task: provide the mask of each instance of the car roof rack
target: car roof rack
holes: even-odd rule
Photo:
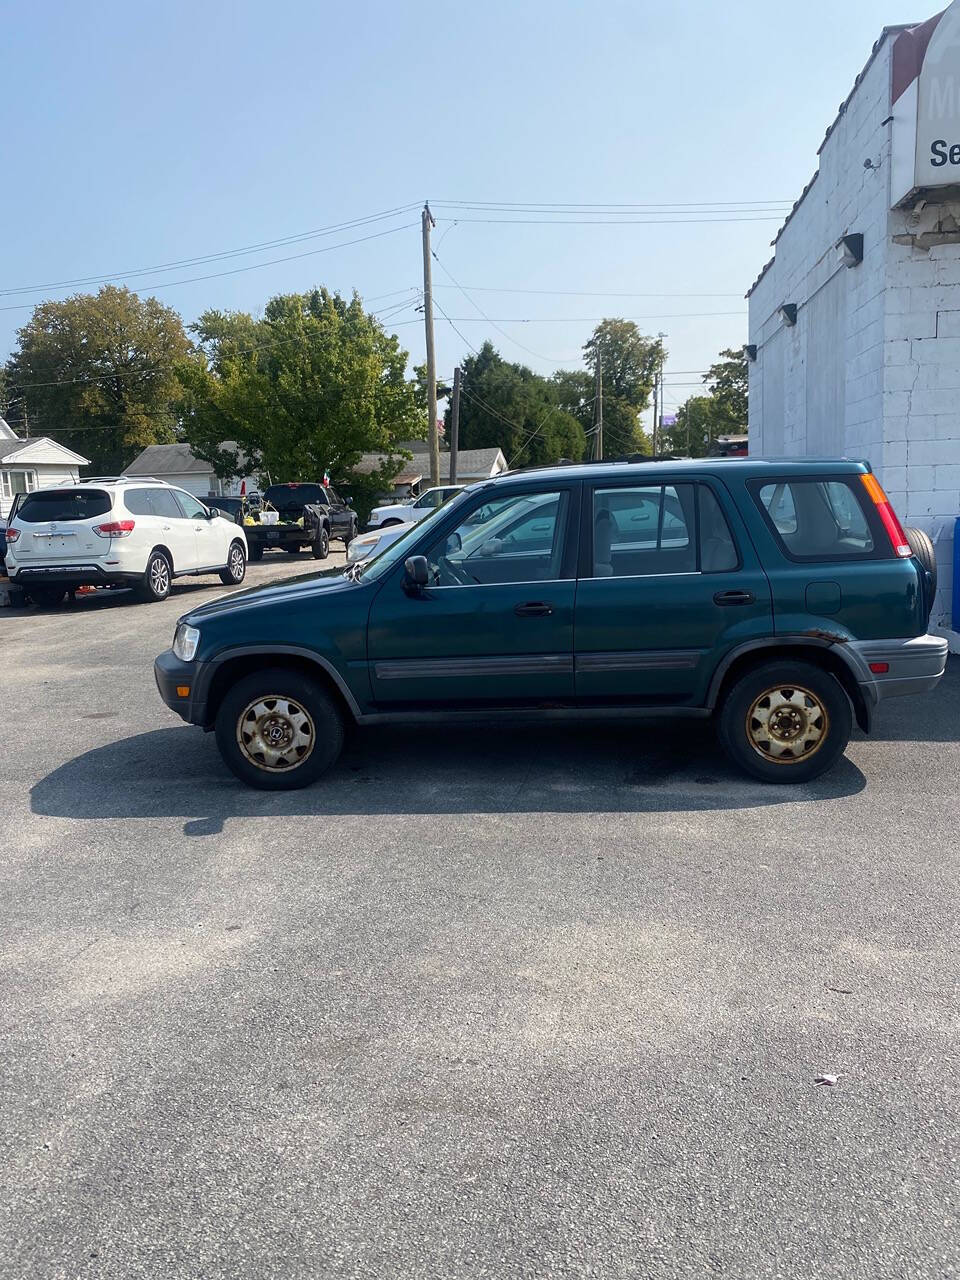
[[[95,483],[138,483],[146,481],[160,483],[167,483],[154,476],[146,475],[131,476],[125,475],[117,476],[98,476],[84,477],[77,482],[78,484]]]

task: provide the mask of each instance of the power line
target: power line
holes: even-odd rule
[[[547,356],[524,345],[498,326],[496,322],[490,318],[468,294],[434,251],[434,259],[464,297],[478,312],[481,317],[489,323],[504,337],[522,350],[538,359],[557,364],[569,363],[572,361]]]
[[[434,288],[453,288],[468,289],[472,292],[487,292],[532,295],[610,298],[611,297],[636,298],[722,298],[733,297],[743,299],[743,289],[726,293],[687,293],[665,292],[645,293],[606,291],[532,289],[485,286],[435,285]]]
[[[222,272],[210,273],[178,280],[147,284],[138,286],[138,291],[146,292],[244,273],[269,266],[314,256],[398,233],[418,225],[417,223],[408,223],[352,240],[307,251],[303,253],[271,259]],[[0,307],[0,311],[34,309],[37,304],[21,304]]]
[[[86,385],[104,382],[112,382],[118,379],[165,376],[169,370],[138,370],[120,370],[94,376],[26,383],[14,380],[12,385],[18,389],[26,390],[71,385]],[[229,352],[230,357],[253,354],[279,346],[303,342],[303,337],[299,335],[289,338],[270,338],[249,347],[236,349]],[[382,312],[367,312],[368,316],[379,319],[389,317],[419,304],[416,299],[402,301],[384,308]],[[202,343],[197,349],[203,351]],[[383,297],[392,295],[379,295]]]
[[[486,224],[538,225],[639,226],[708,224],[783,221],[783,214],[757,214],[738,216],[645,218],[619,219],[589,218],[583,219],[560,217],[552,219],[501,217],[469,218],[459,217],[454,219],[439,217],[438,222],[454,221],[463,224],[477,223]]]
[[[496,201],[433,200],[433,206],[447,206],[468,208],[515,209],[601,210],[605,209],[630,210],[677,208],[780,206],[792,207],[794,201],[787,199],[766,199],[749,201],[725,201],[715,200],[692,202],[661,201],[648,203],[576,202],[571,203],[526,201],[518,202]]]
[[[499,317],[495,319],[486,316],[481,312],[482,319],[473,316],[463,317],[446,317],[450,323],[481,323],[485,321],[491,324],[504,323],[539,324],[544,323],[599,323],[612,317],[607,316],[579,317]],[[744,311],[722,311],[687,313],[647,313],[642,315],[622,316],[616,318],[630,321],[740,316],[745,318],[748,313]]]
[[[81,285],[101,283],[156,271],[176,270],[208,262],[240,256],[328,235],[397,216],[414,208],[416,203],[403,206],[329,226],[237,248],[145,267],[125,270],[34,285],[0,289],[0,296],[13,296],[18,294],[43,291]]]

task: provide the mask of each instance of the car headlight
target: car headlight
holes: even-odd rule
[[[381,538],[366,539],[361,537],[352,540],[348,548],[347,559],[350,563],[369,558],[374,552]]]
[[[181,622],[176,629],[173,645],[173,652],[176,657],[185,662],[192,662],[197,650],[200,638],[199,629]]]

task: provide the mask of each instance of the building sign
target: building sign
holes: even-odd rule
[[[945,11],[921,25],[901,32],[895,39],[892,62],[892,204],[897,205],[915,191],[960,185],[960,0],[955,0]]]

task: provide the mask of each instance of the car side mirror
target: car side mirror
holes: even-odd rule
[[[348,495],[344,498],[345,505],[349,507],[352,506],[353,501],[352,496]]]
[[[453,531],[447,538],[445,548],[445,554],[448,555],[458,552],[462,550],[462,539],[458,531]]]
[[[217,507],[212,507],[208,509],[208,519],[214,519],[221,516],[223,514]]]
[[[429,568],[426,556],[416,555],[407,558],[405,562],[405,586],[419,591],[429,585]]]

